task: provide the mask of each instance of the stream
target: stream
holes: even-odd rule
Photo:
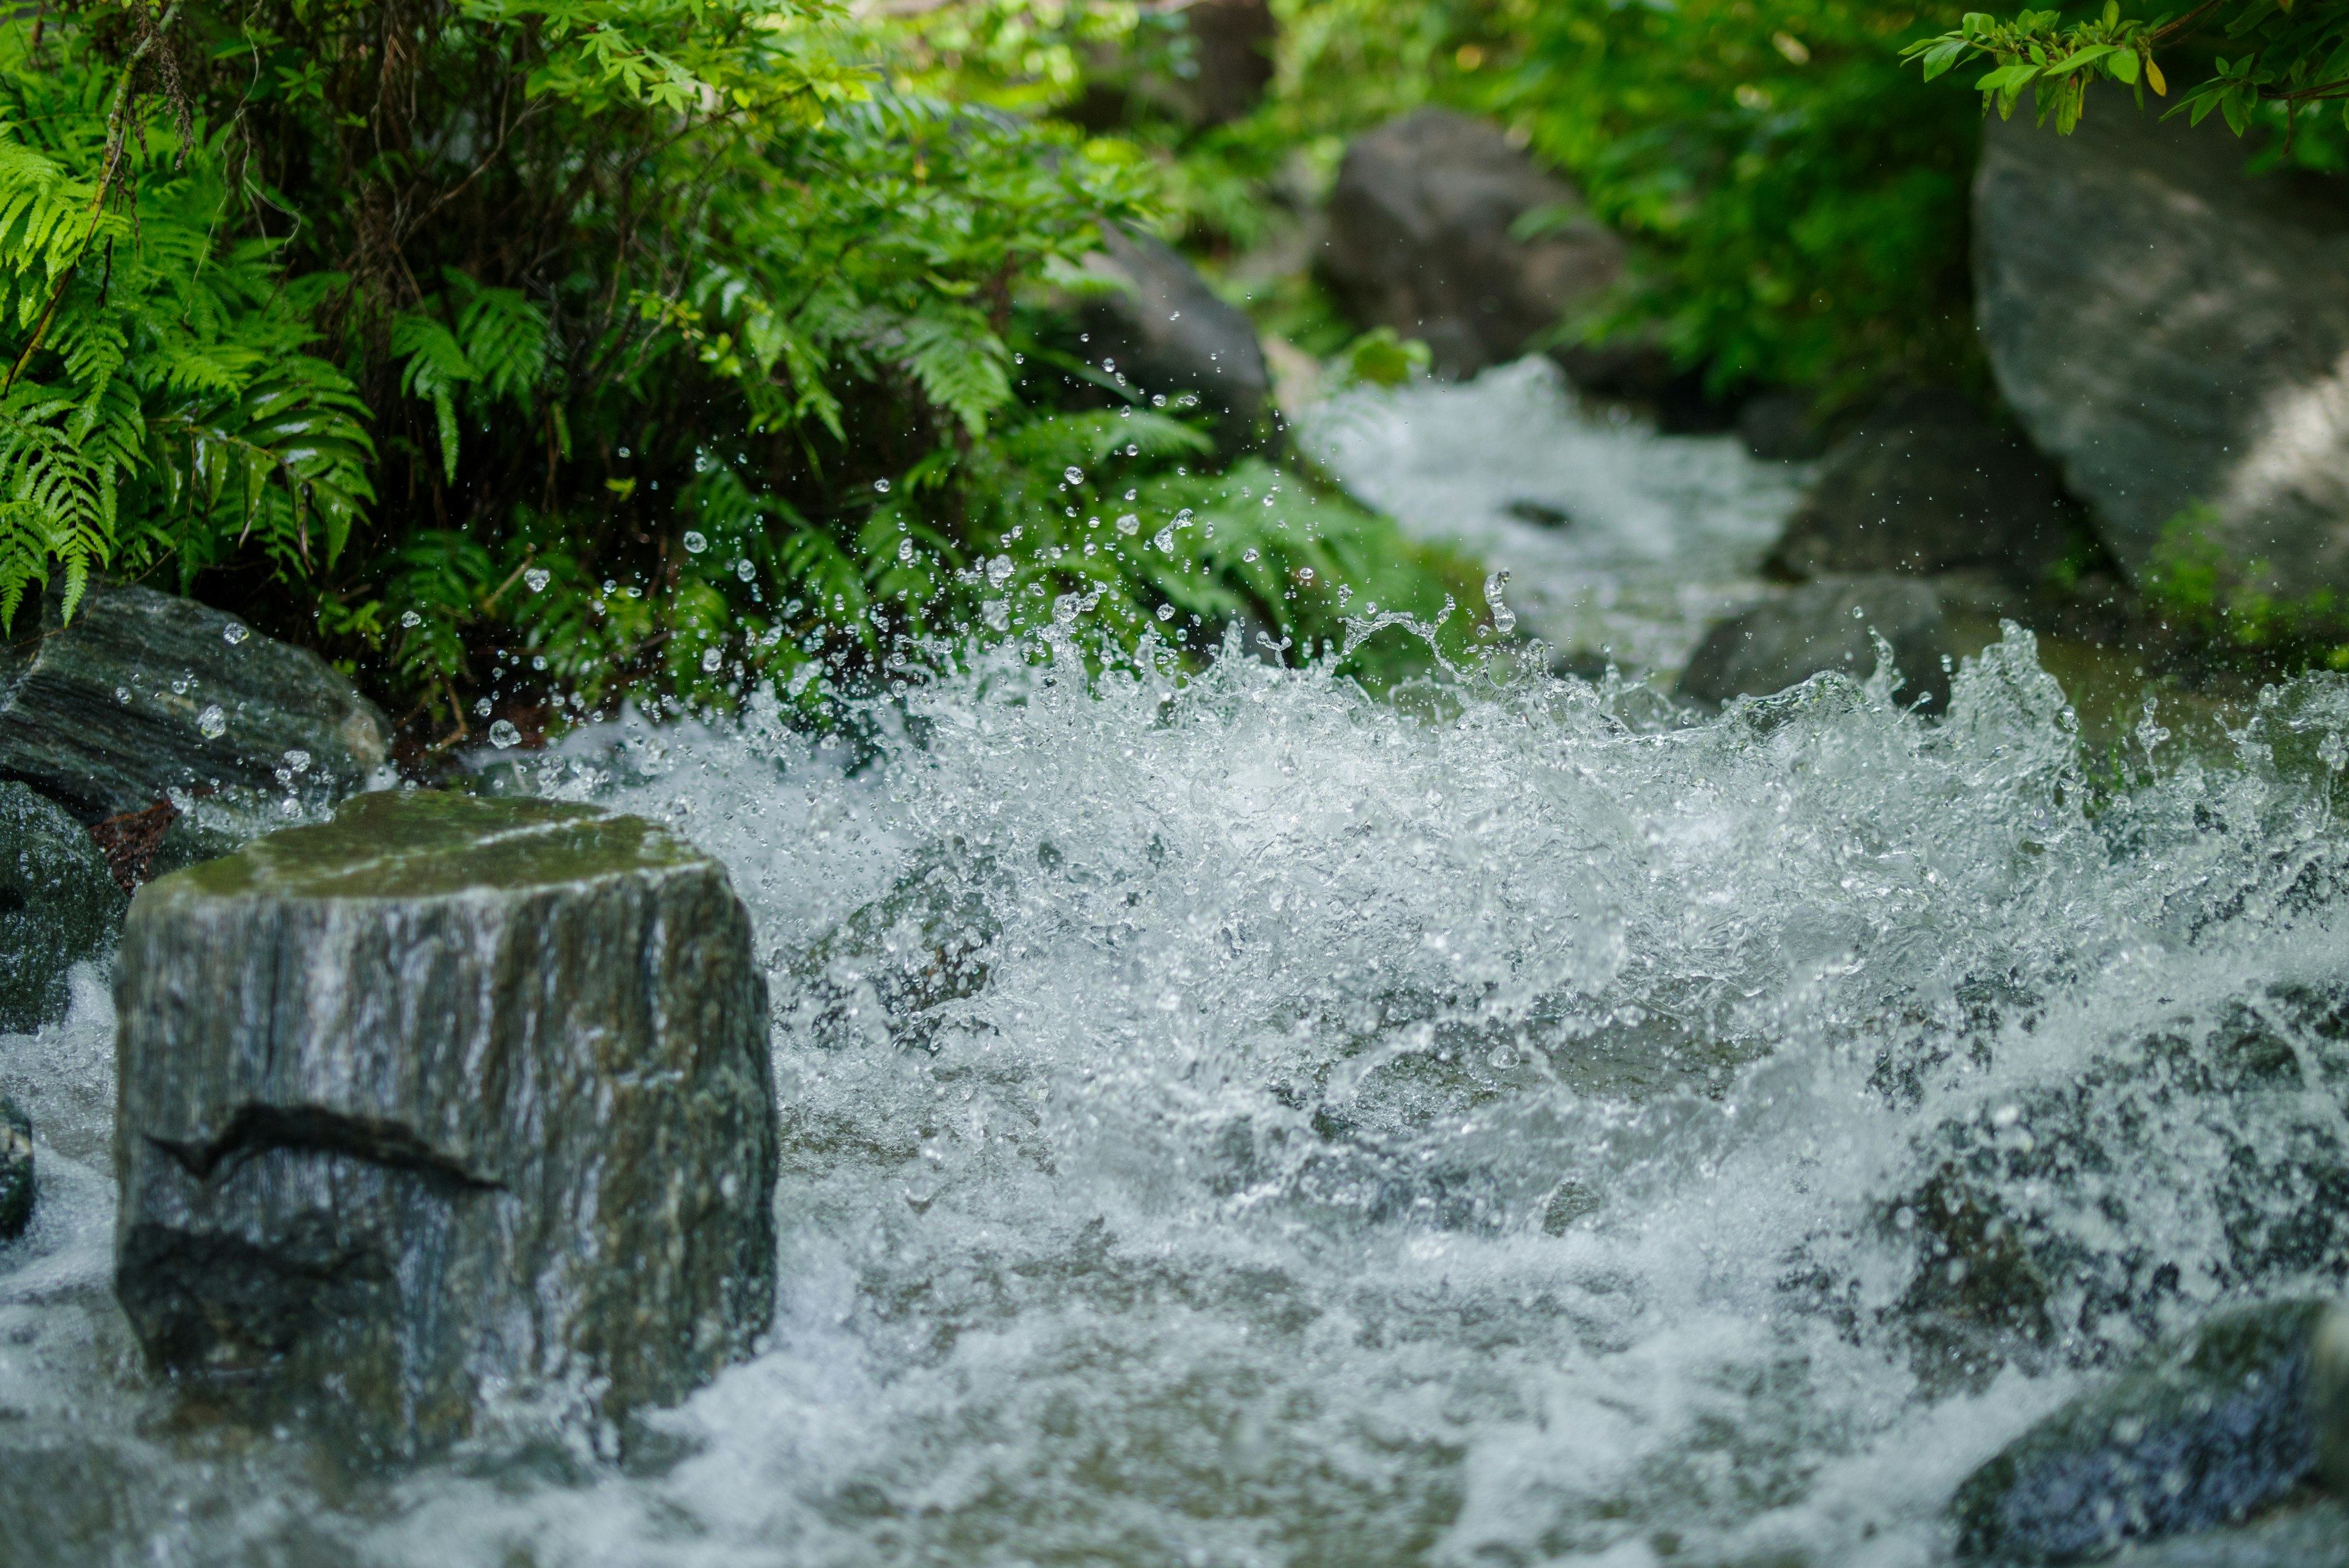
[[[0,1081],[36,1117],[45,1186],[32,1231],[0,1252],[0,1558],[38,1563],[463,1565],[1095,1565],[1139,1568],[1927,1565],[1949,1561],[1943,1504],[1971,1468],[2153,1336],[2226,1303],[2341,1287],[2349,1255],[2349,991],[2344,991],[2349,679],[2313,675],[2242,708],[2219,742],[2189,749],[2148,713],[2126,751],[2091,760],[2065,692],[2016,628],[1959,673],[1946,718],[1927,723],[1876,683],[1829,679],[1699,723],[1669,713],[1645,685],[1563,678],[1519,659],[1379,702],[1329,673],[1229,658],[1186,677],[1160,649],[1091,680],[1065,643],[985,657],[872,714],[873,753],[813,742],[756,708],[739,726],[595,726],[530,765],[532,787],[666,818],[729,863],[770,965],[782,1134],[781,1300],[761,1352],[627,1441],[512,1418],[452,1458],[409,1474],[351,1474],[297,1438],[182,1424],[144,1376],[111,1297],[111,1016],[100,977],[83,973],[66,1023],[0,1042]],[[1467,386],[1348,396],[1306,427],[1324,463],[1414,528],[1460,536],[1515,573],[1508,600],[1558,649],[1668,670],[1753,580],[1795,483],[1721,439],[1671,438],[1576,413],[1547,373],[1521,365]]]

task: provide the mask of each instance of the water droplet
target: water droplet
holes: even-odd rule
[[[987,563],[987,576],[991,585],[999,587],[1009,580],[1014,569],[1013,562],[1008,555],[997,555]]]
[[[896,555],[898,559],[904,563],[910,563],[915,557],[915,546],[910,539],[901,540]]]
[[[1156,610],[1156,618],[1163,622],[1171,620],[1176,612],[1171,604],[1161,604]]]
[[[413,628],[422,624],[422,617],[416,611],[410,610],[403,613],[400,618],[400,624],[403,628]]]
[[[701,657],[700,665],[704,673],[715,673],[720,666],[722,657],[721,649],[715,646],[706,649]]]
[[[1115,527],[1121,535],[1132,536],[1137,534],[1140,526],[1140,520],[1136,514],[1129,513],[1118,516],[1115,520]]]
[[[892,491],[892,482],[885,478],[876,480],[874,483],[874,488],[877,493],[886,495]]]
[[[478,700],[474,706],[474,711],[477,717],[487,717],[492,711],[492,705],[490,698],[484,697]]]
[[[547,660],[543,655],[537,655],[533,658],[531,663],[533,670],[543,671],[547,668]]]
[[[217,704],[212,704],[205,707],[199,715],[197,725],[200,734],[206,739],[215,739],[223,734],[226,727],[226,719],[222,709]]]
[[[1174,545],[1174,528],[1170,525],[1159,532],[1154,538],[1153,543],[1161,552],[1172,554]]]
[[[489,740],[493,746],[499,749],[509,749],[518,744],[522,737],[517,728],[512,722],[501,719],[492,724],[489,731]]]
[[[249,628],[241,623],[231,622],[223,629],[222,636],[225,642],[232,647],[240,645],[251,636]]]
[[[530,591],[535,593],[543,591],[551,581],[551,574],[546,568],[533,567],[525,570],[523,579]]]
[[[1296,575],[1300,583],[1309,585],[1315,580],[1315,573],[1311,567],[1299,567]]]
[[[1510,579],[1510,574],[1506,570],[1498,570],[1488,575],[1484,585],[1484,597],[1491,613],[1493,629],[1498,634],[1506,636],[1513,632],[1517,623],[1517,617],[1503,599],[1503,590]]]
[[[1259,559],[1259,551],[1255,547],[1251,546],[1243,550],[1242,560],[1246,563],[1254,563]]]
[[[737,576],[745,583],[752,582],[756,575],[756,566],[752,561],[746,557],[737,561],[734,567]]]
[[[1072,465],[1064,469],[1063,479],[1071,485],[1082,483],[1085,476],[1081,469]]]
[[[119,703],[127,704],[131,701],[132,694],[127,687],[118,687],[115,693]]]
[[[287,767],[295,774],[300,774],[307,771],[313,760],[311,754],[304,749],[295,748],[287,750],[284,754],[284,760]]]
[[[706,536],[698,531],[689,530],[682,535],[682,543],[686,550],[690,554],[698,555],[708,547],[708,541]]]

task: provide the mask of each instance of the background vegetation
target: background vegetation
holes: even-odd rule
[[[1195,644],[1236,621],[1308,645],[1339,635],[1341,586],[1432,610],[1465,571],[1412,550],[1384,524],[1263,462],[1210,475],[1206,434],[1056,351],[1040,278],[1095,245],[1098,223],[1145,217],[1151,171],[1129,144],[938,89],[915,30],[812,0],[302,0],[205,5],[94,0],[16,11],[0,26],[0,317],[9,367],[0,403],[0,614],[53,578],[69,607],[90,569],[164,579],[327,649],[398,705],[410,747],[454,744],[499,713],[530,732],[616,699],[719,703],[761,680],[814,707],[833,680],[874,680],[946,653],[935,633],[967,626],[1010,636],[1060,616],[1114,642],[1155,627]]]

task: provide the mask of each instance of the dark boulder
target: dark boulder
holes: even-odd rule
[[[1751,454],[1764,461],[1798,462],[1819,458],[1827,448],[1826,433],[1814,411],[1814,398],[1809,394],[1779,388],[1761,392],[1746,399],[1736,410],[1736,431]]]
[[[36,1170],[29,1117],[5,1094],[0,1094],[0,1241],[19,1237],[28,1224],[34,1204]]]
[[[2250,1511],[2288,1496],[2314,1476],[2338,1477],[2349,1452],[2343,1389],[2349,1385],[2349,1314],[2324,1301],[2288,1301],[2225,1313],[2141,1357],[2109,1386],[2080,1397],[2033,1427],[1961,1484],[1949,1508],[1961,1556],[2005,1563],[2075,1561],[2108,1552],[2127,1542],[2178,1535],[2240,1520]]]
[[[381,714],[316,654],[252,633],[233,618],[183,598],[140,587],[93,582],[68,624],[56,588],[44,597],[36,627],[20,615],[16,639],[0,648],[0,778],[22,779],[90,822],[142,810],[168,794],[235,784],[316,802],[348,793],[388,759],[388,732]]]
[[[99,957],[111,947],[127,902],[88,833],[60,807],[22,784],[0,781],[0,1032],[26,1032],[64,1016],[68,1003],[67,972],[74,964]]]
[[[2140,577],[2162,544],[2166,525],[2199,504],[2213,509],[2209,542],[2269,591],[2289,596],[2349,588],[2349,212],[2335,187],[2244,175],[2245,145],[2218,127],[2159,121],[2116,99],[2065,138],[2032,127],[2028,114],[1988,122],[1973,196],[1978,327],[2001,392],[2037,446],[2060,461],[2068,489],[2089,505],[2104,540],[2125,570]]]
[[[1153,237],[1134,236],[1105,223],[1102,248],[1087,258],[1086,267],[1107,286],[1081,295],[1075,309],[1087,338],[1080,351],[1088,363],[1123,383],[1169,401],[1191,397],[1212,416],[1226,457],[1256,441],[1269,407],[1270,374],[1253,324],[1243,312],[1221,300],[1181,255]]]
[[[649,823],[553,802],[395,792],[358,796],[326,825],[291,829],[141,888],[126,925],[118,968],[117,1294],[152,1361],[213,1396],[322,1420],[375,1452],[402,1456],[464,1437],[490,1398],[537,1389],[608,1417],[677,1399],[747,1346],[772,1314],[776,1146],[765,993],[746,913],[720,865]]]
[[[2054,467],[2016,431],[1992,423],[1961,395],[1928,389],[1898,397],[1826,453],[1810,493],[1790,520],[1771,560],[1776,569],[1799,578],[1843,574],[1987,569],[2021,584],[2036,584],[2065,553],[2080,526]]]
[[[1739,696],[1764,696],[1785,690],[1820,671],[1833,670],[1861,680],[1872,674],[1878,663],[1875,637],[1883,637],[1904,680],[1903,699],[1926,701],[1928,712],[1939,713],[1947,702],[1951,678],[1941,665],[1946,650],[1942,607],[1931,585],[1913,577],[1889,575],[1823,580],[1800,587],[1714,627],[1678,680],[1681,694],[1721,705]]]
[[[1423,109],[1355,140],[1345,155],[1330,202],[1321,268],[1346,307],[1361,322],[1428,342],[1437,374],[1459,378],[1524,354],[1536,337],[1615,285],[1624,270],[1624,247],[1614,234],[1585,216],[1531,239],[1516,239],[1512,229],[1529,214],[1578,214],[1582,203],[1573,186],[1543,171],[1489,124],[1445,110]]]

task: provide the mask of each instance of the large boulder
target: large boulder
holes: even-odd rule
[[[1794,588],[1713,628],[1679,679],[1680,694],[1721,705],[1737,697],[1771,695],[1826,670],[1866,680],[1878,666],[1877,636],[1884,639],[1904,680],[1902,696],[1938,714],[1947,703],[1951,680],[1941,662],[1947,651],[1943,606],[1931,585],[1914,576],[1881,575],[1822,580]]]
[[[2211,508],[2210,541],[2268,591],[2298,597],[2321,587],[2349,588],[2349,226],[2337,189],[2244,176],[2245,145],[2219,127],[2160,121],[2114,98],[2066,138],[2032,127],[2028,114],[1988,123],[1973,197],[1978,326],[2001,391],[2039,448],[2059,459],[2069,489],[2090,505],[2105,540],[2126,571],[2141,576],[2172,521],[2199,504]]]
[[[144,809],[175,790],[189,794],[233,784],[317,801],[349,792],[388,759],[388,733],[381,714],[316,654],[252,633],[236,619],[188,599],[140,587],[93,581],[68,623],[57,587],[44,597],[36,626],[20,613],[16,639],[0,648],[0,777],[23,780],[91,822]]]
[[[1084,291],[1076,308],[1087,339],[1082,350],[1089,363],[1145,392],[1169,400],[1193,396],[1213,417],[1226,456],[1254,441],[1269,404],[1270,376],[1258,337],[1249,317],[1215,295],[1187,262],[1163,243],[1103,224],[1103,248],[1089,256],[1086,265],[1103,286]]]
[[[486,1402],[537,1390],[612,1418],[678,1397],[748,1346],[773,1310],[776,1140],[765,992],[746,914],[719,864],[648,822],[553,802],[397,792],[360,795],[325,825],[291,829],[142,887],[132,906],[118,961],[117,1294],[153,1363],[215,1393],[250,1385],[265,1407],[321,1418],[380,1454],[408,1455],[467,1435]]]
[[[1799,577],[1887,572],[1932,573],[1962,568],[1985,568],[2023,584],[2035,583],[2063,556],[2075,534],[2076,508],[2065,498],[2055,468],[2014,431],[1991,422],[1964,397],[1948,390],[1922,389],[1896,398],[1826,453],[1809,494],[1790,520],[1772,559],[1777,569]]]
[[[0,1032],[26,1032],[63,1016],[68,1002],[67,972],[74,964],[99,957],[111,946],[127,902],[88,833],[60,807],[19,782],[0,782]]]
[[[1949,1507],[1961,1556],[2004,1563],[2072,1561],[2111,1552],[2127,1542],[2178,1535],[2234,1521],[2320,1477],[2336,1489],[2349,1486],[2349,1311],[2323,1301],[2288,1301],[2226,1313],[2144,1355],[2110,1385],[2083,1396],[2031,1428],[1961,1484]]]
[[[1624,271],[1624,247],[1614,234],[1585,217],[1526,241],[1513,237],[1513,228],[1529,213],[1572,214],[1582,207],[1574,187],[1541,171],[1493,126],[1450,111],[1423,109],[1357,139],[1347,151],[1330,202],[1321,269],[1350,312],[1362,323],[1427,341],[1437,374],[1459,378],[1524,354],[1534,337],[1615,284]]]

